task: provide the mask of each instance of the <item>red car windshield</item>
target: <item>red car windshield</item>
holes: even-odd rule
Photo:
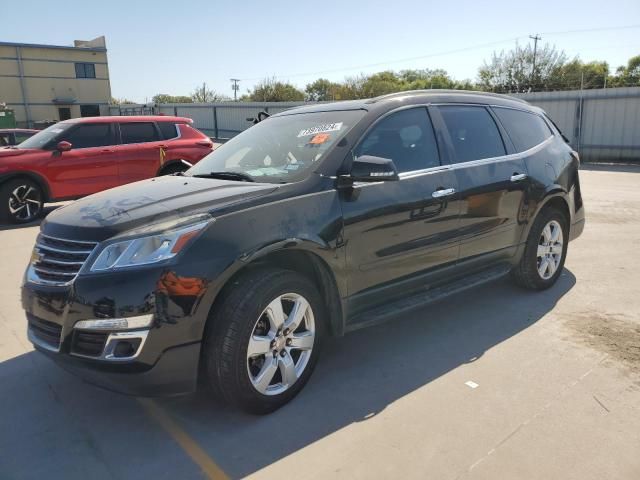
[[[55,138],[73,126],[73,123],[59,123],[46,128],[14,147],[20,149],[41,149]]]

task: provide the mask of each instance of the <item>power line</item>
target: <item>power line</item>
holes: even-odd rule
[[[271,76],[276,79],[302,77],[344,72],[351,70],[365,69],[412,61],[470,51],[481,49],[506,43],[509,43],[526,38],[525,36],[519,36],[487,43],[460,48],[417,56],[374,63],[309,72],[302,72],[278,75]],[[542,32],[541,35],[548,36],[614,30],[640,28],[640,24],[604,27],[559,31],[553,32]],[[244,81],[253,81],[262,80],[264,76],[261,77],[247,78],[240,79]]]

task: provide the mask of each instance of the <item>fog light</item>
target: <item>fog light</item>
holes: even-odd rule
[[[114,349],[113,356],[117,358],[130,357],[134,355],[137,351],[139,347],[141,342],[141,338],[134,338],[134,339],[118,341]]]

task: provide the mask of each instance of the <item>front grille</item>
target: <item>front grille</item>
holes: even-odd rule
[[[28,326],[32,335],[34,336],[36,340],[56,350],[60,347],[62,327],[61,325],[41,319],[32,315],[28,315]]]
[[[75,330],[73,334],[71,353],[86,356],[99,357],[102,353],[108,337],[108,333],[91,332]]]
[[[48,236],[41,233],[38,237],[35,247],[30,268],[35,278],[29,278],[38,283],[43,283],[49,285],[67,285],[73,281],[85,262],[96,246],[96,242],[68,240]]]

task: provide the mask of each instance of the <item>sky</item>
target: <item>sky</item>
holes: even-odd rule
[[[640,51],[640,0],[620,0],[611,4],[600,0],[562,1],[539,0],[535,2],[458,0],[434,2],[415,0],[368,1],[326,0],[311,3],[298,0],[246,1],[88,0],[0,0],[9,7],[0,9],[5,17],[0,30],[0,41],[69,45],[76,39],[86,40],[106,35],[112,95],[144,103],[157,93],[188,95],[203,82],[218,93],[233,96],[230,78],[240,78],[240,93],[244,93],[262,78],[275,77],[302,87],[321,76],[338,82],[348,76],[391,69],[422,68],[443,68],[455,79],[476,79],[478,68],[495,52],[512,48],[517,40],[522,44],[530,42],[529,35],[540,34],[542,44],[548,43],[584,61],[606,60],[614,70]]]

